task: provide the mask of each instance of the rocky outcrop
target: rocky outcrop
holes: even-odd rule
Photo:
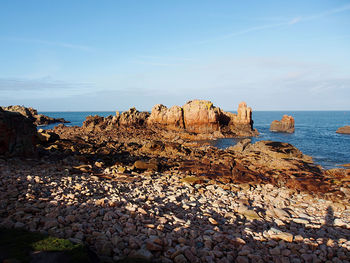
[[[337,129],[336,133],[343,134],[350,134],[350,126],[343,126],[345,127],[341,127]]]
[[[237,114],[229,112],[223,112],[222,121],[223,124],[227,123],[227,128],[225,129],[238,136],[256,136],[259,134],[257,130],[253,129],[252,110],[251,108],[247,106],[246,102],[241,102],[238,107]]]
[[[157,126],[169,130],[182,131],[189,132],[189,133],[214,135],[214,137],[237,136],[254,136],[258,134],[257,130],[253,130],[252,109],[245,104],[245,102],[240,103],[239,105],[237,114],[222,111],[219,107],[215,107],[212,102],[203,100],[193,100],[186,103],[183,107],[175,106],[171,107],[170,109],[163,105],[159,104],[154,106],[150,116],[147,121],[149,127]]]
[[[152,109],[151,114],[147,120],[147,124],[150,126],[159,126],[166,129],[178,131],[179,130],[184,130],[185,128],[183,112],[182,108],[178,106],[174,106],[170,108],[168,108],[165,106],[161,104],[156,104]]]
[[[220,118],[222,114],[221,109],[214,106],[212,102],[203,100],[194,100],[186,103],[183,107],[184,122],[186,131],[190,132],[199,133],[211,133],[220,130]]]
[[[129,128],[139,128],[145,125],[146,121],[150,114],[147,112],[140,112],[135,109],[136,108],[132,108],[122,113],[116,112],[115,116],[102,117],[100,116],[88,116],[84,122],[82,127],[86,132],[90,132],[94,131],[96,132],[109,131],[114,129],[118,129],[118,127]]]
[[[17,112],[21,114],[31,120],[35,125],[39,126],[43,125],[47,125],[55,123],[69,123],[69,121],[67,121],[62,118],[53,118],[42,114],[38,114],[36,109],[34,109],[30,107],[28,108],[23,106],[15,105],[16,106],[1,107],[6,111]]]
[[[295,129],[295,121],[293,117],[292,116],[284,115],[281,121],[275,120],[271,123],[270,127],[270,131],[275,132],[294,133]]]
[[[116,113],[116,117],[119,124],[119,125],[124,126],[143,126],[146,122],[147,118],[150,116],[149,112],[140,112],[133,107],[134,108],[130,108],[128,111],[124,111],[122,114]]]
[[[20,156],[31,157],[35,154],[35,150],[36,138],[37,134],[36,129],[31,120],[25,117],[21,114],[17,112],[13,112],[7,111],[0,109],[0,155],[7,156]]]
[[[93,116],[88,116],[83,123],[82,128],[87,132],[94,132],[92,131],[100,132],[108,130],[112,130],[112,129],[117,127],[118,118],[115,116],[102,117],[97,115]]]

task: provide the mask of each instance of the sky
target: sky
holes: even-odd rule
[[[350,110],[350,0],[239,1],[189,0],[166,1],[118,0],[109,1],[81,0],[74,1],[68,0],[47,1],[1,0],[0,5],[0,105],[22,105],[34,107],[41,111],[103,111],[126,110],[134,106],[140,110],[151,110],[152,106],[159,103],[169,106],[185,104],[188,100],[199,99],[209,100],[224,110],[236,110],[239,102],[244,101],[255,110]]]

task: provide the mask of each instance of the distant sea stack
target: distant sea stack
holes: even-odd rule
[[[292,116],[284,115],[281,120],[282,121],[275,120],[271,123],[270,127],[270,131],[274,132],[293,133],[295,132],[295,121],[293,117]]]
[[[13,106],[3,107],[1,107],[3,110],[13,112],[17,112],[26,117],[33,122],[36,126],[46,125],[54,123],[69,123],[69,121],[67,121],[62,118],[53,118],[42,114],[38,114],[36,109],[29,107],[28,108],[23,106],[17,105]]]
[[[345,127],[341,127],[337,129],[336,133],[343,134],[350,134],[350,126],[343,126]]]

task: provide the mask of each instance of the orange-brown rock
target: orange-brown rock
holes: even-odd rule
[[[281,121],[275,120],[271,123],[270,127],[270,131],[275,132],[281,132],[290,133],[294,133],[295,129],[295,121],[293,117],[292,116],[284,115]]]
[[[251,108],[247,106],[246,102],[241,102],[238,107],[237,114],[229,112],[223,112],[222,120],[223,123],[227,123],[227,127],[230,132],[237,135],[238,136],[255,136],[259,134],[259,132],[255,129],[253,129],[252,110]]]
[[[87,132],[94,132],[92,131],[100,132],[106,130],[110,130],[114,128],[112,127],[116,128],[117,124],[117,121],[115,117],[109,116],[104,118],[104,117],[99,116],[95,115],[96,116],[88,116],[83,123],[82,128]]]
[[[222,114],[220,108],[215,107],[212,102],[203,100],[194,100],[188,102],[183,106],[183,110],[184,120],[186,131],[190,132],[199,133],[211,133],[220,130],[220,118]]]
[[[196,134],[199,136],[204,135],[213,137],[238,136],[254,136],[259,133],[253,129],[252,112],[251,108],[247,106],[245,102],[240,103],[239,105],[237,114],[222,111],[219,107],[215,107],[212,102],[203,100],[193,100],[186,103],[183,107],[175,106],[168,108],[164,105],[158,104],[153,107],[150,117],[147,120],[148,127],[157,126],[167,130],[181,131]]]
[[[170,108],[168,108],[165,106],[161,104],[156,104],[152,109],[151,114],[147,120],[147,124],[150,125],[157,125],[170,130],[182,130],[185,128],[183,114],[183,110],[182,108],[178,106],[174,106]]]
[[[129,110],[124,112],[119,116],[118,121],[119,125],[126,126],[141,126],[145,124],[147,119],[149,116],[150,115],[149,112],[140,112],[134,108],[130,108]],[[115,115],[118,117],[118,114]]]
[[[343,134],[350,134],[350,126],[343,126],[345,127],[341,127],[337,129],[336,133]]]

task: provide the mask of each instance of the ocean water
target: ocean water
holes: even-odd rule
[[[261,140],[270,140],[290,143],[300,149],[305,154],[312,156],[315,163],[319,164],[328,169],[336,167],[341,164],[350,163],[350,135],[337,134],[336,131],[340,126],[350,125],[350,111],[266,111],[253,111],[254,128],[257,128],[260,133],[258,137],[251,138],[253,142]],[[106,116],[115,114],[115,112],[40,112],[50,117],[63,118],[69,121],[72,121],[65,126],[81,126],[87,116],[92,115]],[[274,133],[269,131],[270,123],[274,120],[280,120],[284,114],[292,115],[295,119],[295,134]],[[226,148],[237,143],[240,139],[228,138],[215,140],[211,142],[213,146],[220,148]],[[56,124],[41,127],[45,129],[53,128]]]

